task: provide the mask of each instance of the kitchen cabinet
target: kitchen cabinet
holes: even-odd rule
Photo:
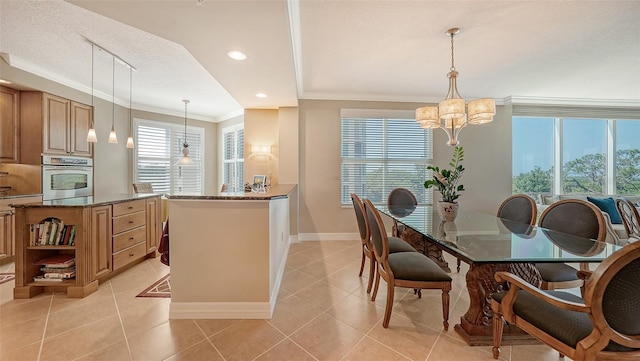
[[[15,210],[11,206],[11,204],[19,204],[39,202],[41,201],[41,196],[31,196],[29,197],[12,198],[4,199],[0,199],[0,264],[4,264],[12,262],[14,260],[15,250]]]
[[[66,292],[68,297],[77,298],[84,297],[98,290],[98,284],[121,272],[125,271],[147,257],[156,257],[156,251],[147,251],[148,244],[147,240],[148,228],[158,228],[152,233],[159,234],[160,214],[154,205],[151,215],[147,214],[148,204],[160,204],[160,195],[107,195],[90,197],[82,204],[72,201],[58,200],[54,206],[46,201],[39,204],[15,205],[15,258],[16,278],[14,290],[14,298],[28,298],[47,291]],[[60,281],[42,280],[43,270],[33,262],[60,255],[73,255],[75,259],[75,277]],[[54,241],[47,243],[37,242],[39,231],[47,221],[57,222],[74,228],[74,242],[67,244]]]
[[[9,88],[0,86],[0,163],[20,163],[20,91]]]
[[[0,210],[0,264],[8,263],[12,261],[14,256],[13,245],[13,218],[14,220],[13,210]]]
[[[155,252],[152,254],[156,255],[155,251],[157,250],[159,243],[159,239],[161,235],[162,222],[161,213],[161,198],[151,198],[146,200],[147,234],[146,238],[147,240],[147,253]]]
[[[93,272],[96,279],[109,273],[112,269],[112,208],[109,204],[105,206],[92,207],[91,212],[91,237],[96,246],[93,250]]]
[[[86,135],[92,122],[93,114],[93,107],[57,96],[41,92],[23,91],[20,97],[20,117],[21,121],[20,148],[22,163],[31,164],[41,164],[40,154],[86,156],[90,158],[93,154],[93,145],[86,141]]]

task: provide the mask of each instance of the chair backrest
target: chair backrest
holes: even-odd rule
[[[410,215],[415,210],[418,203],[417,199],[413,193],[409,189],[398,187],[400,188],[394,188],[389,194],[387,200],[387,207],[390,213],[395,216],[400,217],[404,217]]]
[[[534,199],[528,195],[522,194],[517,194],[511,196],[504,200],[498,209],[496,217],[530,225],[534,225],[537,217],[537,207]]]
[[[616,206],[622,219],[626,231],[629,237],[640,238],[640,215],[637,209],[632,202],[625,199],[616,199]]]
[[[151,183],[147,182],[143,182],[139,183],[133,183],[134,194],[135,193],[154,193],[153,188]]]
[[[586,306],[591,306],[594,327],[598,329],[612,341],[627,348],[640,349],[640,297],[640,293],[637,289],[637,285],[640,284],[640,242],[635,242],[627,245],[611,255],[598,266],[586,283],[584,297]],[[611,332],[611,328],[616,332]]]
[[[561,232],[588,238],[604,241],[607,233],[604,217],[600,209],[589,202],[577,199],[566,199],[554,203],[545,209],[541,215],[539,221],[539,226]]]
[[[367,223],[365,211],[365,207],[361,200],[354,192],[350,194],[352,201],[353,205],[356,216],[361,242],[370,248],[369,233],[369,228]]]
[[[370,200],[365,199],[364,202],[369,228],[371,242],[373,246],[373,250],[377,260],[385,269],[388,269],[388,261],[389,247],[387,235],[383,222],[377,210]]]

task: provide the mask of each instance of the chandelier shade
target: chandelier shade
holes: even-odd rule
[[[188,100],[183,100],[185,105],[184,128],[184,139],[182,152],[183,156],[176,162],[175,166],[189,166],[195,164],[193,159],[189,157],[189,145],[187,141],[187,106],[190,101]]]
[[[453,39],[455,35],[459,33],[459,28],[451,28],[445,34],[451,38],[451,67],[448,74],[449,82],[449,88],[445,99],[439,102],[438,106],[427,106],[416,109],[416,121],[423,129],[435,129],[440,128],[444,130],[449,138],[447,144],[450,145],[459,145],[458,136],[461,130],[468,125],[478,125],[491,122],[496,113],[495,100],[490,98],[482,98],[470,101],[468,104],[460,95],[457,88],[457,78],[459,73],[456,71],[454,63],[454,44]]]

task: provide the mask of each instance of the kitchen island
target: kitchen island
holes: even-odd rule
[[[156,250],[161,230],[160,194],[110,194],[97,196],[62,199],[15,205],[15,228],[16,251],[15,260],[16,276],[14,292],[14,298],[29,298],[46,291],[66,292],[69,297],[84,297],[96,291],[99,283],[125,270],[148,257],[156,257]],[[54,258],[74,258],[75,269],[68,271],[74,276],[61,279],[49,278],[40,260]]]
[[[170,319],[268,319],[272,316],[285,266],[290,240],[290,203],[293,193],[297,191],[297,185],[278,185],[269,187],[266,193],[220,193],[215,195],[193,196],[169,196],[171,291]]]

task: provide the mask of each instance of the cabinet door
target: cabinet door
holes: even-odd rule
[[[156,250],[159,243],[159,238],[161,234],[161,209],[160,198],[151,198],[147,200],[147,209],[146,213],[147,219],[147,253],[149,253]]]
[[[93,111],[92,107],[81,103],[71,102],[70,137],[70,150],[71,154],[79,156],[92,156],[92,143],[87,142],[86,138],[89,129],[92,123]]]
[[[12,89],[0,86],[0,163],[18,163],[20,146],[19,142],[20,134],[19,109],[19,91]]]
[[[6,257],[10,257],[14,255],[13,236],[13,215],[11,211],[0,212],[0,256]]]
[[[43,153],[52,154],[68,154],[70,147],[69,128],[70,130],[70,100],[45,93],[43,99]]]
[[[112,266],[112,226],[111,222],[112,216],[112,210],[110,205],[106,206],[93,207],[91,210],[91,237],[93,253],[92,266],[94,273],[96,279],[111,272]]]

